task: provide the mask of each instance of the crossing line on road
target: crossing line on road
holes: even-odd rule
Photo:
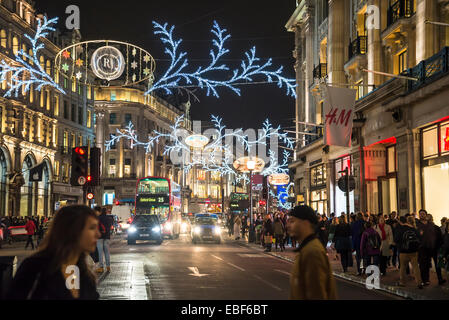
[[[282,289],[265,280],[260,277],[256,275],[253,275],[253,277],[257,279],[271,287],[279,291],[282,291]]]
[[[274,271],[284,274],[290,277],[291,274],[289,272],[281,270],[275,269]]]
[[[210,255],[213,257],[221,261],[225,261],[223,259],[214,255]]]
[[[231,266],[244,272],[245,272],[245,269],[244,269],[233,264],[229,262],[226,263]]]

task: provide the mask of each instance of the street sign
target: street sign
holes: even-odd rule
[[[80,186],[84,186],[86,184],[87,180],[84,176],[80,176],[78,179],[78,183]]]
[[[348,178],[345,174],[345,176],[342,176],[338,181],[338,185],[339,189],[343,192],[347,192],[347,182]],[[352,176],[350,176],[349,179],[349,191],[351,192],[355,190],[355,183],[356,185],[355,178]]]

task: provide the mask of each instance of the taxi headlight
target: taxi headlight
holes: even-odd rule
[[[214,232],[216,235],[220,235],[221,233],[221,228],[217,226],[217,227],[214,228]]]
[[[138,230],[134,227],[130,227],[128,230],[129,233],[134,233]]]
[[[195,227],[194,232],[196,234],[200,234],[201,232],[201,228],[199,227]]]

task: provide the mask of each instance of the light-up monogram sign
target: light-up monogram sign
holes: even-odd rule
[[[94,73],[98,78],[110,81],[117,79],[123,74],[125,66],[125,60],[123,54],[117,49],[111,46],[105,46],[96,50],[92,56],[91,66]]]

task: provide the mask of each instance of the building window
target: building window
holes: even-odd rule
[[[45,60],[43,56],[40,56],[39,60],[41,68],[43,69],[41,70],[45,70]]]
[[[59,86],[60,77],[59,79],[59,73],[57,69],[55,69],[54,72],[54,76],[55,84],[56,82]]]
[[[75,148],[76,146],[76,138],[74,133],[72,133],[71,136],[72,148]]]
[[[23,42],[22,47],[22,57],[24,61],[27,61],[28,60],[26,56],[27,51],[28,51],[27,47]]]
[[[111,90],[110,95],[110,100],[112,101],[116,101],[116,91]]]
[[[316,119],[316,123],[320,125],[324,124],[323,123],[324,107],[324,101],[320,101],[318,105]]]
[[[201,181],[205,181],[206,179],[206,172],[203,170],[198,170],[197,173],[197,180]]]
[[[125,176],[128,176],[128,178],[131,174],[131,159],[125,159],[124,172]]]
[[[68,153],[68,148],[69,144],[68,137],[68,132],[66,131],[64,131],[63,138],[63,143],[64,153]]]
[[[320,214],[327,214],[327,190],[325,189],[320,189],[322,190],[312,191],[311,194],[311,207]]]
[[[408,66],[407,61],[407,50],[404,51],[398,55],[398,72],[399,74],[407,70]]]
[[[112,151],[113,150],[117,149],[117,145],[115,141],[113,144],[112,142],[110,147]],[[111,134],[110,133],[110,138],[108,139],[112,140],[113,139],[113,135]]]
[[[33,57],[33,50],[31,49],[28,50],[28,55],[31,57]],[[30,59],[29,61],[30,65],[34,65],[33,59]]]
[[[356,88],[356,100],[362,99],[361,98],[364,96],[364,92],[363,79],[362,79],[355,83],[357,84]]]
[[[68,101],[64,100],[64,119],[65,119],[69,120],[70,116],[69,117],[69,112]]]
[[[46,108],[48,111],[51,110],[51,95],[49,90],[45,90],[46,100]]]
[[[77,83],[76,81],[76,77],[72,77],[72,82],[71,80],[72,86],[72,92],[76,92],[76,87]]]
[[[91,121],[92,114],[91,110],[88,110],[87,113],[87,128],[91,128],[92,124],[92,119]]]
[[[64,78],[64,88],[67,89],[68,87],[68,80],[65,76]]]
[[[60,167],[60,163],[59,161],[55,161],[54,164],[54,175],[56,180],[58,180],[59,175],[60,171],[59,172]]]
[[[130,114],[125,114],[125,124],[128,125],[132,120],[132,115]]]
[[[110,177],[114,178],[116,175],[116,160],[114,159],[110,159],[109,169],[109,173]]]
[[[75,104],[72,104],[71,109],[71,120],[72,122],[76,122],[76,108]]]
[[[449,122],[446,123],[441,125],[440,128],[441,146],[441,154],[444,155],[445,155],[449,153]]]
[[[321,187],[326,186],[326,182],[327,176],[326,167],[325,165],[321,165],[311,169],[311,187],[313,188],[317,188]]]
[[[92,98],[92,87],[89,85],[88,85],[86,90],[87,92],[87,99],[91,100]]]
[[[54,104],[55,102],[54,110],[54,114],[57,118],[59,115],[59,97],[57,94],[54,98]]]
[[[78,146],[84,146],[83,141],[83,136],[81,135],[79,135],[78,140]]]
[[[396,150],[396,146],[392,146],[387,148],[387,174],[394,173],[398,172],[397,171],[397,161]]]
[[[422,132],[423,146],[423,158],[426,159],[437,157],[438,157],[439,152],[438,151],[438,125],[435,125],[435,126],[425,129]]]
[[[45,96],[44,96],[46,92],[47,91],[43,90],[40,92],[40,105],[43,109],[44,106]]]
[[[0,31],[0,39],[1,45],[3,48],[7,48],[7,34],[5,30],[4,29]]]
[[[18,54],[19,50],[19,42],[17,37],[15,35],[13,38],[13,52],[16,56]]]
[[[110,119],[109,123],[112,124],[112,125],[117,123],[117,114],[115,113],[111,113],[110,115]]]
[[[47,60],[46,65],[46,73],[51,76],[51,64],[50,60]]]

